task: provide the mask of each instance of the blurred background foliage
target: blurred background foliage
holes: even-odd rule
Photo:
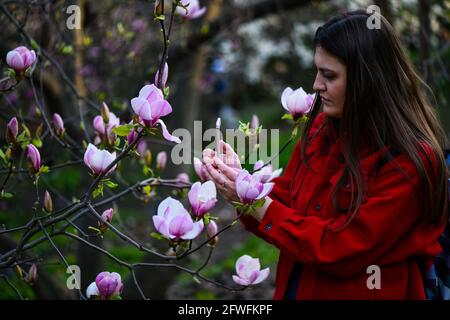
[[[175,111],[166,120],[168,128],[188,128],[192,133],[194,120],[203,120],[203,130],[213,127],[217,116],[223,118],[223,128],[237,128],[240,121],[249,122],[253,114],[258,115],[263,128],[280,130],[280,147],[289,138],[292,127],[288,121],[281,119],[280,95],[285,86],[300,87],[311,93],[315,74],[312,41],[316,28],[335,14],[376,4],[381,8],[381,13],[393,24],[418,71],[434,92],[434,105],[450,138],[450,0],[359,1],[341,0],[328,1],[278,0],[200,0],[209,10],[200,20],[184,21],[178,16],[173,27],[169,56],[169,99]],[[162,51],[162,40],[159,25],[153,18],[153,1],[141,0],[58,1],[1,1],[23,25],[24,29],[60,63],[81,94],[100,105],[104,100],[123,122],[130,122],[132,113],[129,102],[145,83],[152,82]],[[238,224],[221,236],[210,265],[204,271],[204,275],[230,285],[236,259],[243,254],[259,257],[263,267],[270,266],[272,273],[268,281],[250,290],[234,293],[203,283],[199,284],[191,276],[170,270],[139,270],[137,276],[149,298],[223,299],[251,298],[271,299],[278,251],[263,241],[248,233]],[[66,289],[67,270],[47,242],[32,249],[32,255],[43,259],[38,268],[39,280],[33,287],[18,278],[11,268],[5,272],[25,298],[55,299],[75,297],[75,292]],[[114,223],[143,243],[163,251],[167,249],[150,238],[153,227],[151,219],[159,202],[172,192],[161,188],[148,202],[131,195],[113,202],[116,213]],[[43,96],[48,114],[59,112],[67,124],[67,132],[77,141],[83,141],[77,101],[52,64],[45,61],[35,75],[41,80]],[[63,237],[57,237],[53,240],[65,255],[69,263],[81,265],[83,290],[103,270],[119,272],[125,280],[124,298],[140,298],[127,269],[76,242]],[[57,209],[83,194],[91,180],[84,165],[61,168],[42,177],[39,193],[50,190]],[[11,228],[25,224],[29,219],[34,190],[28,174],[18,174],[8,189],[15,197],[0,201],[0,226]],[[15,91],[0,96],[1,132],[11,117],[17,116],[34,131],[42,120],[36,109],[29,86],[23,83]],[[95,242],[126,262],[156,262],[155,258],[127,245],[109,232]],[[1,11],[0,72],[6,72],[5,56],[8,51],[25,43],[21,35]],[[115,177],[120,189],[145,178],[140,159],[125,159]],[[47,137],[41,150],[43,163],[50,166],[70,160],[70,154]],[[76,32],[66,27],[66,8],[72,4],[80,5],[83,18],[80,47],[75,45]],[[222,201],[213,213],[219,217],[219,227],[223,227],[234,218],[234,209]],[[179,172],[188,172],[193,182],[197,180],[191,165],[168,165],[161,177],[174,178]],[[0,235],[0,252],[6,252],[22,235],[18,232],[7,237]],[[0,278],[0,299],[17,299],[17,294]],[[86,107],[84,116],[88,132],[93,135],[92,120],[98,111]],[[165,144],[148,139],[148,146],[154,156],[161,150],[171,151]],[[182,263],[192,267],[199,266],[206,254],[200,252]],[[295,144],[291,144],[280,156],[279,165],[285,168]],[[96,222],[86,217],[80,220],[79,228],[85,229]],[[203,145],[193,151],[196,156],[209,141],[204,141]],[[16,167],[24,168],[23,154]],[[105,196],[113,193],[107,189]]]

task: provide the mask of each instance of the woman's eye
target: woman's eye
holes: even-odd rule
[[[335,77],[335,75],[327,74],[322,75],[325,76],[323,77],[329,80],[333,80]]]

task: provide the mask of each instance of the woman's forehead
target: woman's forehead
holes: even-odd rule
[[[336,57],[329,53],[325,50],[322,47],[318,46],[315,51],[314,56],[314,62],[317,68],[320,69],[334,71],[338,71],[345,67],[345,65]]]

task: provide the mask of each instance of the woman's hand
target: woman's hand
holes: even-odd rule
[[[215,184],[216,188],[223,198],[229,202],[240,201],[240,200],[236,192],[236,188],[235,183],[237,175],[242,168],[238,156],[231,147],[230,145],[220,140],[219,145],[222,151],[219,155],[214,151],[210,149],[204,149],[202,161],[206,167],[206,172],[207,179],[213,181]]]

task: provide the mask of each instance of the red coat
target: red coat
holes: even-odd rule
[[[296,260],[302,264],[302,271],[296,295],[296,299],[424,299],[425,295],[419,263],[429,266],[441,249],[437,239],[446,226],[424,227],[419,220],[419,176],[413,162],[403,155],[398,155],[395,160],[412,178],[412,182],[404,177],[393,161],[386,162],[375,175],[375,165],[381,156],[381,151],[373,153],[364,151],[360,154],[360,164],[364,184],[369,187],[356,216],[346,228],[337,232],[326,230],[328,226],[340,225],[347,217],[333,208],[331,192],[344,167],[344,161],[339,149],[339,138],[330,138],[324,126],[306,151],[310,161],[311,169],[302,164],[298,167],[301,160],[300,142],[297,144],[283,176],[273,180],[275,186],[270,196],[273,200],[260,223],[250,215],[241,218],[245,228],[280,249],[274,299],[283,299],[291,271]],[[366,270],[371,265],[379,265],[381,273],[381,289],[369,289],[366,282],[373,273]],[[344,206],[349,204],[352,191],[347,186],[338,191],[338,202]],[[316,132],[327,116],[322,112],[316,117],[310,135]],[[326,144],[326,136],[331,143]]]

